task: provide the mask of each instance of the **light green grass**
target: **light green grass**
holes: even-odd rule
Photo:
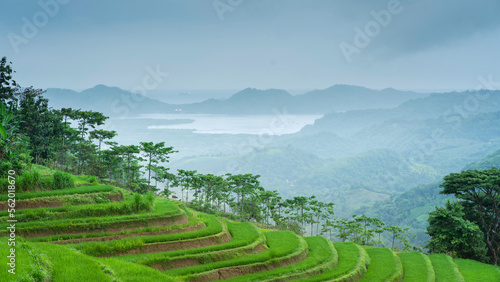
[[[85,217],[93,217],[129,214],[133,212],[131,205],[134,201],[130,196],[126,201],[120,202],[116,202],[80,205],[68,205],[61,207],[30,209],[23,209],[16,211],[16,217],[19,222],[26,222],[32,220],[36,220],[36,222],[51,220],[66,219]],[[9,215],[7,211],[0,211],[0,222],[7,220]],[[142,211],[143,214],[148,211]]]
[[[101,242],[84,242],[76,244],[67,244],[70,246],[86,254],[94,256],[115,255],[128,252],[129,251],[143,247],[146,244],[152,244],[162,242],[169,242],[199,238],[214,235],[223,232],[223,225],[212,215],[200,214],[200,217],[206,225],[206,228],[189,232],[169,234],[155,235],[133,237],[120,240],[116,240]]]
[[[316,236],[314,237],[306,237],[304,238],[308,246],[308,255],[306,259],[298,263],[284,267],[268,271],[246,275],[226,280],[229,281],[249,281],[272,280],[278,278],[284,280],[290,280],[294,275],[303,274],[329,263],[321,270],[328,270],[336,265],[338,261],[338,255],[332,244],[326,239],[322,237]]]
[[[471,260],[463,259],[454,259],[454,261],[458,267],[460,272],[463,276],[466,281],[475,281],[479,282],[494,281],[500,281],[500,267],[486,264]]]
[[[96,232],[92,233],[70,234],[64,234],[31,238],[27,240],[34,242],[48,242],[69,240],[76,239],[88,239],[92,238],[109,236],[118,235],[128,235],[129,238],[133,237],[142,236],[141,233],[151,233],[158,232],[173,231],[167,233],[174,233],[175,230],[185,228],[191,226],[197,225],[202,223],[199,218],[190,214],[187,214],[188,222],[184,224],[180,224],[172,225],[161,227],[149,227],[129,229],[124,230],[116,232]]]
[[[76,186],[89,185],[94,185],[98,183],[97,178],[94,177],[89,175],[73,175],[73,178]],[[95,181],[90,181],[93,180]]]
[[[399,253],[398,255],[403,265],[404,279],[401,281],[414,281],[418,282],[431,281],[435,281],[435,276],[433,268],[431,263],[428,257],[422,253],[414,252],[409,253]]]
[[[166,282],[177,281],[172,278],[160,272],[148,267],[132,263],[127,262],[113,258],[100,258],[96,260],[103,262],[102,263],[107,266],[113,271],[114,275],[119,281],[124,282],[146,282],[159,281]]]
[[[105,236],[130,234],[131,235],[148,232],[161,231],[171,230],[183,228],[190,226],[196,225],[201,223],[200,219],[182,205],[177,204],[176,202],[170,201],[167,203],[162,203],[167,201],[162,199],[163,200],[159,200],[161,204],[156,207],[157,211],[167,204],[172,204],[172,208],[176,206],[183,210],[186,215],[188,219],[188,222],[184,224],[180,224],[172,225],[161,227],[148,227],[138,228],[123,230],[116,232],[109,232],[70,234],[61,234],[49,236],[42,236],[34,238],[30,238],[29,241],[38,242],[47,242],[65,240],[87,238],[91,238]],[[152,212],[144,213],[141,214],[149,214]]]
[[[234,222],[228,221],[227,224],[228,230],[232,236],[232,240],[228,243],[213,246],[198,248],[172,251],[148,254],[141,254],[120,256],[119,259],[146,265],[150,266],[155,264],[167,262],[173,259],[177,259],[193,255],[205,253],[210,253],[225,250],[243,247],[249,245],[259,243],[264,241],[263,235],[251,224],[247,222]]]
[[[338,258],[339,262],[336,267],[327,272],[300,280],[301,281],[327,281],[336,279],[342,277],[348,279],[354,280],[358,272],[362,272],[366,270],[366,266],[369,262],[369,258],[366,252],[362,248],[357,245],[353,243],[333,243],[334,246],[338,253]]]
[[[31,165],[32,169],[37,170],[40,174],[42,176],[52,176],[55,171],[47,167],[41,165],[33,164]]]
[[[110,192],[119,191],[119,188],[113,186],[107,185],[98,185],[94,186],[84,186],[72,188],[63,189],[59,190],[55,190],[36,192],[16,193],[16,200],[21,200],[38,198],[45,197],[51,197],[67,195],[85,194],[89,194],[105,192]],[[3,194],[0,197],[0,201],[7,201],[9,195]]]
[[[2,263],[0,263],[0,281],[39,281],[50,278],[51,267],[47,255],[39,251],[33,244],[26,242],[18,236],[15,241],[15,245],[9,246],[8,243],[8,237],[0,237],[0,256],[2,259]],[[6,263],[11,261],[6,257],[11,255],[10,248],[15,249],[15,270],[13,275],[7,271],[12,268]]]
[[[453,261],[452,258],[444,254],[432,254],[428,256],[431,261],[434,271],[435,271],[436,281],[441,281],[445,282],[449,281],[452,282],[456,281],[460,282],[465,280],[464,279],[457,266]]]
[[[198,274],[209,271],[234,266],[240,266],[259,263],[264,263],[268,264],[274,262],[278,262],[283,258],[289,255],[295,254],[295,253],[304,249],[308,246],[303,239],[289,231],[274,231],[265,233],[266,239],[269,249],[259,254],[251,255],[236,259],[221,261],[189,267],[164,271],[165,274],[172,276],[188,276],[183,278],[189,279],[194,274]]]
[[[370,258],[370,264],[366,273],[362,277],[359,281],[398,281],[403,275],[403,270],[401,262],[392,250],[386,248],[368,247],[364,247]]]
[[[18,230],[28,234],[48,232],[60,232],[60,233],[77,231],[88,230],[86,231],[101,229],[108,227],[112,227],[119,224],[131,224],[135,222],[142,224],[146,224],[146,220],[158,219],[166,217],[172,217],[182,215],[183,211],[176,206],[171,204],[166,201],[159,201],[156,205],[155,211],[129,215],[93,217],[86,217],[74,219],[65,219],[45,221],[22,222],[17,224],[16,226]],[[0,230],[5,230],[9,223],[5,224],[0,224]]]
[[[105,273],[106,269],[94,259],[90,257],[73,251],[63,246],[46,243],[37,243],[36,245],[38,249],[45,253],[49,256],[52,267],[52,281],[56,282],[59,281],[80,281],[84,282],[91,281],[113,281],[113,277],[112,273]]]

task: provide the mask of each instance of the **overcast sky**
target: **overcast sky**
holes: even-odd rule
[[[82,90],[100,84],[130,89],[142,84],[149,71],[158,69],[161,73],[158,84],[147,82],[158,89],[241,89],[245,88],[320,89],[337,84],[352,84],[378,89],[389,87],[401,89],[474,89],[478,83],[478,77],[492,75],[496,82],[500,80],[500,1],[428,0],[333,1],[329,0],[157,0],[153,1],[109,0],[0,0],[0,56],[6,56],[16,71],[15,78],[23,86],[33,85],[38,88],[56,87]],[[45,8],[39,3],[49,3]]]

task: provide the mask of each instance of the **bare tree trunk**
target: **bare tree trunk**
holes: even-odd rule
[[[317,231],[316,235],[320,234],[319,233],[320,218],[318,214],[317,221]]]

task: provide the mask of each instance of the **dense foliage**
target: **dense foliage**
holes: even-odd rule
[[[497,167],[484,170],[470,170],[459,173],[453,173],[445,177],[441,193],[455,195],[460,201],[454,204],[448,203],[445,209],[439,208],[432,212],[429,221],[428,233],[432,236],[429,246],[432,250],[440,252],[446,250],[466,258],[482,259],[484,251],[484,242],[488,250],[488,255],[494,265],[497,265],[500,251],[500,171]],[[467,248],[467,250],[459,250],[459,248]]]

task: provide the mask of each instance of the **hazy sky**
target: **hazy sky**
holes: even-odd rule
[[[353,84],[372,88],[427,89],[473,89],[478,83],[478,77],[492,75],[496,82],[500,80],[500,0],[471,1],[461,0],[411,0],[352,1],[312,0],[157,0],[153,1],[109,0],[0,0],[0,56],[7,56],[16,71],[15,79],[23,86],[33,85],[38,88],[57,87],[81,90],[101,83],[130,90],[146,81],[150,88],[163,89],[239,89],[246,88],[321,89],[336,84]],[[158,68],[161,73],[157,83],[148,77],[148,73]]]

